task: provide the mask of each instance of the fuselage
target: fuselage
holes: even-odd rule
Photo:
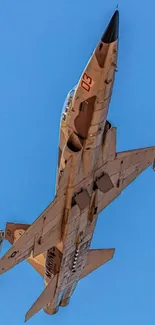
[[[95,172],[103,163],[104,158],[102,154],[106,132],[110,125],[107,121],[108,110],[111,97],[117,64],[118,44],[118,11],[116,11],[111,20],[104,34],[92,55],[77,85],[69,93],[65,102],[63,113],[61,117],[60,133],[59,156],[57,176],[56,196],[62,192],[65,192],[65,205],[62,230],[62,241],[59,246],[47,251],[45,275],[45,285],[47,285],[54,275],[58,272],[58,278],[56,291],[54,300],[49,303],[44,309],[49,314],[55,313],[58,309],[59,305],[63,306],[67,305],[80,277],[80,275],[86,263],[87,255],[91,242],[97,219],[94,191],[93,192],[94,176]],[[61,182],[61,177],[64,173],[68,173],[69,177],[67,182]],[[90,198],[83,192],[83,188],[87,188]],[[79,203],[77,206],[77,194],[82,194],[78,196]],[[84,204],[90,199],[89,204]]]

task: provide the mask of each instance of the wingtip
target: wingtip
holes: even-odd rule
[[[27,312],[25,316],[24,323],[26,323],[29,319],[28,314]]]
[[[31,314],[31,307],[30,310],[26,313],[24,322],[26,323],[28,320],[34,316],[34,314]]]
[[[110,256],[109,254],[110,259],[113,259],[115,252],[115,248],[108,248],[104,250],[110,251],[109,252]]]
[[[112,248],[112,253],[113,251],[112,257],[113,259],[116,249],[114,248]]]
[[[33,307],[34,309],[34,303],[32,306],[28,311],[25,316],[25,322],[24,320],[25,323],[31,318],[35,315],[34,311]]]

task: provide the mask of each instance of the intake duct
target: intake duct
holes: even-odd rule
[[[78,135],[74,133],[72,133],[67,142],[67,146],[69,150],[71,150],[73,152],[79,152],[81,150],[83,146],[82,145],[82,141]]]

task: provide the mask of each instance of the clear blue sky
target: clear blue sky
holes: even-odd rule
[[[0,161],[0,228],[4,228],[6,221],[28,223],[33,222],[54,197],[57,162],[59,125],[60,114],[67,92],[77,83],[78,79],[117,5],[117,1],[89,0],[59,0],[55,1],[47,0],[8,0],[0,2]],[[48,324],[59,325],[84,324],[129,325],[134,324],[155,325],[155,237],[154,233],[155,223],[155,176],[151,167],[123,192],[121,196],[100,214],[92,243],[93,248],[116,247],[116,253],[113,260],[80,282],[68,307],[60,309],[56,316],[48,316],[42,311],[29,321],[29,324],[37,325]],[[120,34],[118,68],[109,114],[109,118],[113,125],[117,127],[117,151],[155,145],[155,41],[154,0],[143,1],[139,0],[124,1],[119,0],[120,18]],[[21,325],[24,321],[25,313],[43,290],[43,280],[27,263],[23,262],[0,277],[0,323]],[[8,249],[9,245],[5,243],[3,253]]]

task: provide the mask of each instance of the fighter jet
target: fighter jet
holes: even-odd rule
[[[55,314],[61,306],[67,305],[77,285],[78,281],[108,261],[112,259],[115,249],[89,249],[97,221],[98,214],[116,198],[120,195],[123,190],[141,173],[155,161],[155,147],[127,151],[116,153],[116,130],[107,119],[108,110],[111,98],[117,64],[119,23],[119,12],[116,10],[85,68],[77,84],[69,93],[65,101],[61,118],[59,152],[55,198],[32,225],[7,223],[5,231],[5,237],[12,245],[6,254],[0,259],[0,275],[26,259],[45,280],[45,288],[43,292],[32,306],[26,315],[25,322],[43,308],[46,313]]]

